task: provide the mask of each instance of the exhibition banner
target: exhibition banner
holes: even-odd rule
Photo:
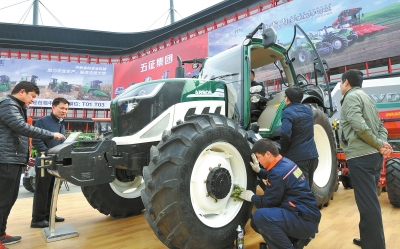
[[[331,67],[336,67],[396,56],[400,55],[400,50],[395,48],[399,47],[400,43],[400,2],[396,0],[376,0],[372,1],[356,0],[351,1],[341,0],[321,0],[317,1],[301,0],[296,0],[284,4],[217,29],[208,33],[209,37],[209,56],[212,56],[231,47],[242,43],[246,36],[260,24],[264,23],[266,27],[272,27],[277,31],[279,44],[288,48],[294,36],[293,24],[298,24],[311,38],[314,45],[323,59],[326,59]],[[295,46],[307,46],[301,43],[295,43]],[[255,36],[260,38],[260,32]],[[303,55],[303,59],[308,57]]]
[[[79,108],[108,109],[110,105],[113,80],[113,65],[103,64],[88,64],[69,62],[61,62],[38,60],[10,59],[0,58],[0,98],[10,94],[15,85],[22,81],[28,81],[38,86],[41,94],[36,98],[34,103],[29,106],[34,107],[51,107],[52,100],[57,97],[65,97],[70,103],[70,107]]]
[[[114,64],[114,84],[113,97],[119,94],[131,85],[147,81],[170,78],[175,78],[175,69],[178,65],[177,55],[184,61],[197,58],[206,58],[208,55],[207,33],[187,40],[169,47],[167,47],[156,52],[130,62],[122,64]],[[190,63],[183,66],[186,68],[186,76],[190,77],[197,72],[192,68]]]

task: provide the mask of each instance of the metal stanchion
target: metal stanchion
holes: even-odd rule
[[[79,234],[72,225],[68,224],[59,225],[55,228],[55,220],[57,205],[57,203],[61,181],[60,177],[55,177],[55,181],[53,189],[49,221],[49,227],[43,228],[42,232],[47,242],[47,243],[60,240],[71,238],[79,236]],[[41,159],[41,166],[44,166],[44,159]],[[43,152],[41,157],[45,157]],[[41,170],[45,170],[43,167]]]

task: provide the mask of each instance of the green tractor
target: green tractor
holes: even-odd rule
[[[309,39],[307,39],[303,36],[297,36],[295,39],[289,54],[290,57],[295,59],[294,63],[304,64],[308,64],[313,61],[316,55],[314,48],[319,55],[324,56],[332,54],[333,50],[333,46],[328,42],[324,42],[320,37],[313,35],[310,32],[308,36]]]
[[[71,92],[72,85],[68,84],[68,82],[62,81],[58,83],[57,83],[53,90],[54,92],[58,93]]]
[[[11,85],[11,82],[9,77],[5,75],[0,75],[0,92],[4,92],[9,90]]]
[[[245,226],[252,212],[252,203],[236,201],[231,195],[235,185],[255,191],[257,184],[261,184],[250,165],[252,144],[264,136],[279,143],[282,110],[285,105],[283,88],[270,94],[267,98],[260,96],[261,86],[251,87],[250,70],[255,69],[269,82],[276,82],[283,87],[301,87],[305,93],[303,103],[309,105],[314,114],[314,131],[319,157],[319,164],[314,176],[313,191],[321,208],[328,205],[337,186],[337,169],[335,139],[327,114],[332,114],[332,99],[320,87],[328,83],[325,72],[326,62],[321,61],[317,53],[314,61],[295,67],[285,48],[276,43],[277,36],[273,29],[261,24],[244,39],[243,43],[205,60],[201,66],[197,78],[184,78],[186,73],[179,58],[175,78],[155,80],[132,85],[110,102],[112,132],[99,140],[64,143],[49,150],[47,170],[52,174],[81,187],[90,205],[106,215],[121,217],[140,214],[144,207],[147,221],[157,237],[169,248],[218,249],[232,246],[238,225]],[[250,103],[259,101],[266,102],[266,109],[260,110],[258,121],[251,121]],[[300,33],[306,37],[305,33],[295,24],[295,34]],[[263,39],[252,38],[260,30]],[[194,62],[191,68],[196,69],[199,65]]]
[[[107,97],[107,94],[101,91],[101,85],[103,82],[99,80],[94,80],[90,82],[87,82],[83,87],[82,85],[82,90],[87,93],[91,96],[94,96]]]
[[[69,82],[62,81],[60,82],[59,83],[57,78],[51,78],[48,87],[48,89],[52,90],[54,92],[58,93],[71,92],[72,87],[73,86],[67,83]]]
[[[345,28],[337,29],[331,26],[327,27],[326,25],[324,28],[318,30],[318,34],[317,35],[321,38],[323,42],[327,42],[332,44],[335,53],[336,52],[340,52],[347,48],[350,45],[356,42],[358,38],[358,35],[354,31],[352,28]]]

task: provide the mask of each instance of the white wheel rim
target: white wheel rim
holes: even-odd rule
[[[342,47],[342,43],[341,40],[337,39],[335,39],[332,44],[335,49],[340,49]]]
[[[120,196],[127,199],[136,198],[140,196],[141,196],[141,191],[145,186],[144,182],[143,177],[140,176],[135,178],[133,181],[129,182],[122,182],[117,179],[110,183],[110,186],[115,193]]]
[[[323,187],[327,185],[329,181],[331,175],[332,167],[332,157],[331,148],[330,144],[329,139],[324,129],[321,125],[316,124],[314,127],[314,138],[316,145],[319,157],[319,161],[318,166],[314,173],[314,183],[319,187]]]
[[[218,142],[210,145],[201,152],[194,165],[190,181],[190,193],[191,201],[194,211],[201,222],[206,225],[215,228],[222,227],[230,223],[238,214],[243,204],[241,201],[235,201],[230,196],[233,190],[233,184],[237,184],[241,187],[246,188],[247,184],[247,178],[246,167],[241,155],[235,147],[228,143],[222,142]],[[206,181],[210,170],[215,167],[222,167],[229,171],[232,183],[228,195],[224,198],[216,201],[211,197],[207,195]]]

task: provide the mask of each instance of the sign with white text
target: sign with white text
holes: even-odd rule
[[[51,107],[52,100],[57,97],[65,97],[70,103],[71,108],[109,109],[110,104],[113,80],[113,65],[103,64],[83,64],[71,62],[60,62],[37,60],[11,59],[6,59],[0,58],[0,98],[10,94],[15,85],[22,81],[27,81],[37,85],[41,93],[30,106],[33,107]]]

